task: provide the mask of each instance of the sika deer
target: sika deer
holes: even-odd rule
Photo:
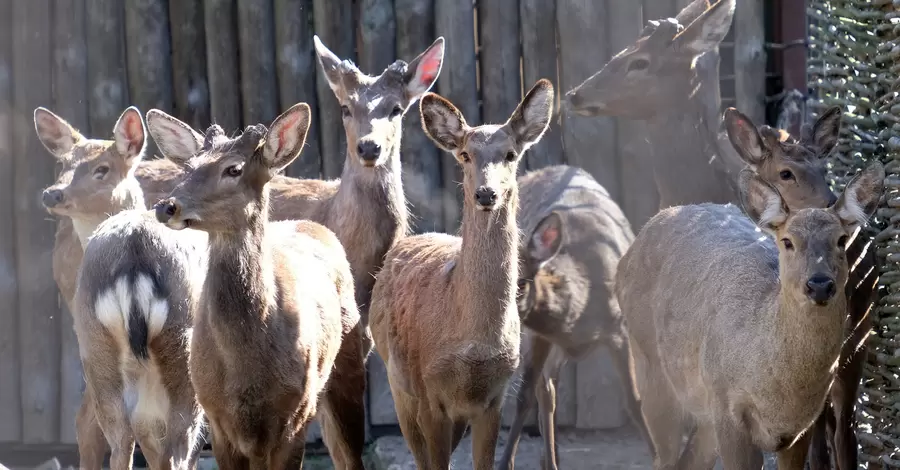
[[[187,372],[188,349],[184,336],[188,335],[205,266],[205,234],[176,234],[146,217],[143,194],[133,173],[146,148],[144,122],[136,108],[129,107],[115,125],[113,141],[86,140],[60,118],[44,108],[35,109],[35,126],[40,139],[65,167],[56,184],[44,191],[43,198],[48,210],[70,217],[85,251],[71,306],[87,387],[77,419],[77,431],[82,468],[100,469],[105,448],[104,437],[112,446],[111,467],[118,470],[130,468],[136,438],[151,468],[193,468],[197,463],[202,415]]]
[[[190,372],[198,397],[210,421],[215,458],[222,468],[284,469],[302,467],[307,426],[316,414],[320,393],[322,400],[324,438],[337,467],[363,469],[365,372],[363,343],[350,266],[340,242],[332,232],[318,223],[307,221],[269,222],[269,181],[299,155],[309,127],[310,111],[307,104],[299,103],[274,120],[269,131],[262,125],[248,126],[240,138],[226,139],[220,126],[209,127],[201,150],[186,163],[188,174],[167,199],[155,205],[157,219],[173,229],[195,228],[209,233],[209,271],[203,287],[191,342]],[[160,135],[161,146],[173,145],[179,138],[177,134]]]
[[[626,320],[635,363],[635,375],[644,418],[656,450],[655,468],[711,469],[720,454],[725,470],[761,468],[763,451],[777,452],[779,469],[803,469],[809,444],[809,428],[821,412],[843,343],[847,301],[840,291],[848,280],[848,264],[843,251],[847,239],[875,211],[883,189],[884,169],[877,161],[854,178],[832,208],[790,210],[777,190],[748,168],[740,174],[740,185],[749,219],[734,205],[705,204],[673,207],[660,212],[644,226],[618,266],[615,291]],[[697,427],[679,458],[683,423],[691,422]],[[773,238],[761,236],[751,218]]]
[[[476,469],[492,469],[502,404],[508,382],[519,363],[520,323],[515,307],[519,236],[516,221],[519,194],[514,174],[523,153],[543,136],[552,114],[553,88],[548,80],[538,80],[505,124],[470,127],[457,109],[448,101],[430,92],[420,102],[423,129],[439,148],[454,154],[464,171],[464,202],[461,237],[432,233],[403,238],[389,251],[374,288],[371,323],[377,351],[387,366],[388,377],[403,435],[413,452],[418,468],[446,469],[468,423],[473,427],[473,460]]]

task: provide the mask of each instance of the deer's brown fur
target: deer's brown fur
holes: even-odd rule
[[[307,221],[269,222],[269,181],[299,155],[309,126],[310,109],[300,102],[275,119],[268,131],[263,125],[248,126],[240,137],[228,140],[217,125],[207,131],[202,149],[183,163],[190,170],[168,198],[155,205],[157,218],[173,229],[195,228],[209,233],[209,266],[192,335],[190,368],[197,395],[210,421],[215,457],[221,468],[288,469],[302,466],[306,428],[315,415],[321,394],[324,437],[338,468],[363,468],[365,371],[362,328],[354,296],[352,274],[342,245],[333,232],[318,223]],[[158,139],[163,148],[179,138],[176,133]]]
[[[520,323],[515,307],[518,247],[516,169],[523,153],[544,134],[552,113],[553,88],[548,80],[538,80],[505,124],[469,127],[462,115],[450,102],[432,93],[423,97],[420,106],[424,131],[439,147],[454,154],[463,169],[464,210],[460,237],[431,233],[401,239],[389,252],[375,284],[371,314],[372,328],[378,353],[385,362],[401,428],[419,468],[448,468],[450,456],[468,422],[473,428],[473,458],[476,469],[492,469],[500,422],[501,408],[508,381],[519,363]]]

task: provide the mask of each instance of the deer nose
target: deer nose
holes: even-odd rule
[[[834,280],[829,277],[824,275],[818,274],[810,278],[806,284],[806,296],[818,304],[825,304],[835,295],[836,291]]]
[[[42,192],[42,202],[45,207],[50,208],[54,207],[62,202],[64,198],[64,195],[62,191],[58,189],[48,189]]]
[[[366,161],[370,162],[374,161],[378,159],[381,153],[381,146],[374,142],[366,140],[358,143],[357,151],[360,158]]]
[[[161,200],[154,205],[155,214],[158,221],[162,223],[167,223],[177,212],[177,206],[172,198]]]
[[[497,198],[496,192],[491,188],[482,186],[477,189],[475,193],[475,198],[478,204],[484,207],[489,207],[493,206],[496,202]]]

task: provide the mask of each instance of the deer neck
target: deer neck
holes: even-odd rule
[[[113,189],[108,211],[76,216],[72,217],[73,227],[84,250],[92,234],[100,224],[111,216],[126,210],[146,210],[143,192],[138,181],[133,175],[129,175]]]
[[[518,338],[520,325],[515,305],[516,282],[518,275],[518,229],[516,219],[518,204],[518,190],[515,184],[500,207],[491,212],[483,211],[468,203],[464,205],[460,231],[462,240],[459,256],[459,264],[452,273],[457,304],[464,324],[471,325],[476,336],[491,344],[501,343]],[[474,201],[474,194],[465,194],[466,201]]]
[[[223,326],[231,326],[246,333],[250,333],[247,322],[254,319],[264,321],[275,302],[276,293],[272,247],[265,231],[268,221],[268,190],[264,190],[266,194],[250,208],[246,227],[242,230],[215,232],[209,232],[209,267],[204,290],[207,295],[211,313],[221,318]]]

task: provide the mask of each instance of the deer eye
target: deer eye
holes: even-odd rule
[[[224,169],[223,175],[228,177],[235,178],[241,176],[242,172],[242,165],[231,165]]]
[[[846,248],[846,245],[848,241],[848,236],[846,235],[842,235],[838,240],[838,246],[842,248]]]
[[[342,116],[346,118],[351,116],[351,113],[349,107],[345,105],[344,104],[341,108]]]
[[[105,165],[102,165],[97,167],[94,171],[93,176],[96,179],[101,180],[106,177],[109,171],[109,167]]]
[[[511,152],[508,152],[505,158],[507,162],[514,162],[516,159],[516,155],[514,152],[510,151]]]
[[[462,152],[460,153],[460,157],[464,162],[468,163],[471,161],[470,158],[469,154],[466,152]]]
[[[785,238],[781,240],[781,241],[783,245],[786,250],[793,250],[794,246],[790,239]]]
[[[401,115],[403,111],[401,107],[399,106],[395,106],[391,112],[390,116],[391,118],[395,118]]]
[[[627,72],[647,69],[649,66],[649,61],[646,59],[641,58],[633,60],[629,63]]]
[[[783,180],[787,181],[788,180],[794,179],[794,177],[793,173],[789,170],[783,170],[779,173],[779,177]]]

